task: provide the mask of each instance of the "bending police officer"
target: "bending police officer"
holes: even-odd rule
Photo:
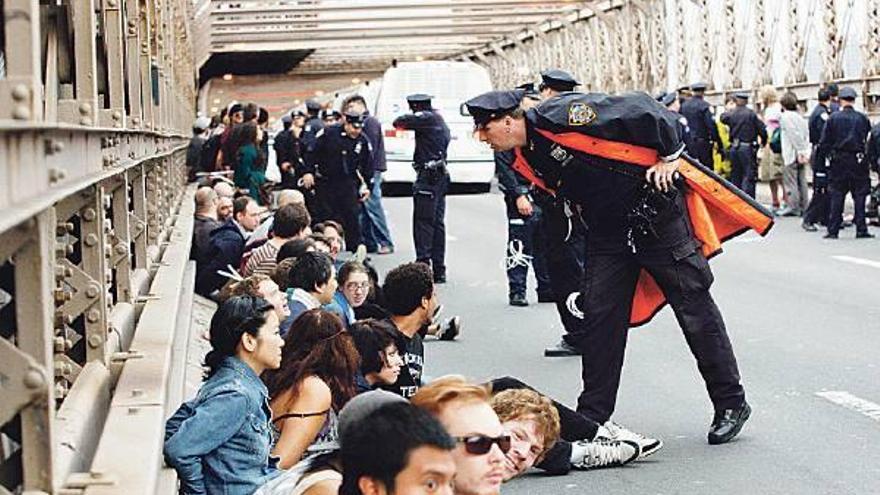
[[[447,150],[451,137],[450,131],[443,118],[431,105],[431,96],[423,94],[414,94],[407,97],[407,101],[412,112],[397,117],[392,124],[397,129],[411,130],[415,132],[415,144],[413,163],[417,176],[413,186],[414,207],[413,214],[413,234],[417,261],[425,263],[432,267],[435,283],[446,283],[445,246],[445,199],[450,182],[447,166]]]
[[[765,125],[753,110],[747,107],[749,94],[745,92],[738,92],[734,94],[736,107],[726,112],[721,115],[721,122],[729,127],[731,173],[730,182],[754,199],[756,192],[757,166],[757,153],[759,142],[761,147],[766,146],[768,138]]]

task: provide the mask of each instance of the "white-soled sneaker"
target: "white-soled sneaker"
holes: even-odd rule
[[[638,458],[640,454],[640,449],[637,443],[625,440],[620,441],[604,440],[597,440],[591,441],[581,440],[572,443],[573,455],[572,465],[573,469],[586,470],[607,467],[622,466]]]
[[[596,437],[597,439],[620,440],[624,440],[636,443],[640,448],[641,452],[640,457],[643,458],[651,455],[660,450],[663,446],[663,442],[658,439],[648,437],[632,431],[610,420],[600,426]]]

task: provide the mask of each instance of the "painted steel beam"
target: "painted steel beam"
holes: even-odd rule
[[[323,26],[340,23],[371,23],[392,20],[396,21],[437,20],[492,18],[502,22],[509,17],[544,17],[571,11],[571,7],[536,8],[519,8],[505,9],[505,15],[500,17],[497,10],[481,10],[475,11],[457,10],[453,11],[440,9],[411,10],[389,13],[383,11],[354,14],[343,12],[339,15],[327,15],[323,13],[316,15],[304,15],[299,8],[261,10],[254,12],[241,13],[237,12],[215,12],[211,14],[211,21],[212,25],[265,23],[284,22],[296,25],[300,24],[311,25],[319,24]]]
[[[240,12],[266,12],[295,10],[305,14],[312,13],[316,15],[334,11],[357,12],[374,12],[380,10],[398,10],[415,11],[428,9],[445,8],[473,11],[484,9],[506,9],[526,6],[536,8],[543,6],[548,7],[571,6],[582,6],[594,2],[588,1],[577,2],[562,0],[541,2],[532,0],[480,0],[476,1],[462,0],[434,0],[414,1],[407,3],[391,0],[371,0],[330,2],[326,0],[313,5],[300,5],[292,6],[279,3],[263,2],[252,2],[236,0],[221,0],[212,2],[212,8],[215,13]]]

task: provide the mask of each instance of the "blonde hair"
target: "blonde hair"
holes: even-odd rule
[[[759,90],[759,97],[761,101],[765,107],[771,104],[779,101],[779,96],[777,90],[771,85],[764,85]]]
[[[240,281],[233,281],[222,288],[218,297],[222,303],[232,297],[246,295],[261,298],[263,297],[259,290],[259,286],[263,281],[272,280],[269,276],[261,274],[254,274]]]
[[[531,420],[535,422],[537,431],[543,438],[543,450],[538,457],[539,461],[559,439],[561,427],[558,410],[548,398],[530,389],[508,389],[495,394],[491,400],[491,405],[501,422],[517,420]]]
[[[489,405],[491,397],[489,386],[471,383],[462,376],[458,375],[448,375],[437,379],[423,387],[411,398],[411,403],[434,416],[438,416],[445,407],[452,402],[481,402]]]

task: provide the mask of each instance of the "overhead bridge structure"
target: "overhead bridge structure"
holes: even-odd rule
[[[397,60],[456,59],[487,66],[498,89],[535,79],[542,68],[557,67],[571,71],[589,91],[669,90],[699,79],[707,82],[716,101],[731,91],[770,85],[794,91],[807,103],[822,83],[836,81],[857,87],[861,106],[876,113],[880,91],[880,0],[230,0],[0,0],[2,19],[0,35],[0,493],[173,494],[176,480],[161,460],[164,419],[182,398],[186,342],[190,333],[193,273],[188,257],[192,224],[192,187],[185,184],[184,155],[200,87],[225,74],[270,73],[296,81],[340,80],[340,74],[379,73]]]

